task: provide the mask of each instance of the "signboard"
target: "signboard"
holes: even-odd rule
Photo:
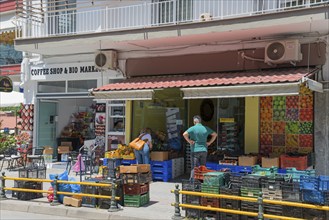
[[[94,65],[94,63],[88,63],[82,63],[62,64],[58,64],[39,66],[32,66],[30,70],[30,75],[32,80],[36,80],[41,79],[43,80],[49,78],[65,77],[66,76],[76,77],[76,75],[85,74],[96,73],[100,73],[100,72]]]
[[[0,76],[0,92],[12,92],[13,90],[13,85],[12,81],[9,77],[5,76]]]
[[[235,122],[234,118],[220,118],[220,123],[231,123]]]

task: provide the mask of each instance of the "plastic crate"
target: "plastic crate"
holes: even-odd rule
[[[319,190],[324,191],[329,191],[329,176],[324,176],[320,175],[319,178]]]
[[[220,200],[217,198],[205,197],[201,197],[201,201],[200,202],[202,206],[208,206],[218,208],[220,207]]]
[[[313,176],[301,175],[300,178],[300,189],[314,190],[318,190],[319,188],[319,178],[315,176]]]
[[[122,160],[121,161],[121,165],[127,165],[136,164],[136,160],[134,159],[124,159]]]
[[[275,174],[274,176],[270,177],[266,177],[261,179],[261,188],[271,190],[281,190],[282,183],[285,181],[284,176],[283,176],[279,174]]]
[[[283,182],[282,185],[282,200],[287,201],[297,202],[301,201],[301,194],[299,184],[298,182]]]
[[[227,199],[221,198],[220,201],[220,207],[223,208],[232,209],[236,209],[236,210],[240,209],[240,205],[241,201],[239,200]],[[220,194],[230,195],[234,195],[239,196],[240,194],[240,189],[238,188],[233,188],[221,187],[220,190]]]
[[[127,195],[137,195],[144,194],[148,192],[149,192],[149,185],[148,183],[146,184],[126,184],[123,186],[124,190],[124,194]]]
[[[38,167],[36,168],[22,168],[18,170],[18,174],[19,178],[27,178],[42,179],[46,179],[46,167]]]
[[[194,170],[194,179],[196,179],[203,180],[204,176],[204,174],[209,172],[213,172],[216,170],[210,170],[205,167],[207,166],[198,166],[200,167],[195,167]]]
[[[281,189],[271,190],[267,189],[269,188],[262,188],[262,195],[264,199],[277,200],[282,200],[282,191]]]
[[[201,192],[201,182],[198,180],[194,180],[195,179],[191,180],[182,180],[182,190],[189,191]]]
[[[104,158],[103,162],[103,166],[104,165],[106,165],[109,169],[110,170],[118,169],[116,168],[119,167],[121,164],[122,160],[121,158]],[[105,164],[104,163],[106,160],[106,164]]]
[[[205,173],[204,176],[203,183],[212,186],[216,186],[220,187],[224,185],[224,177],[225,173],[221,172],[207,172],[209,173]]]
[[[97,206],[98,200],[97,198],[89,197],[82,197],[82,206],[85,207],[91,207],[95,208]],[[90,194],[98,194],[98,187],[94,186],[81,185],[81,193]],[[90,182],[94,182],[92,181],[87,181]]]
[[[303,156],[296,156],[280,155],[280,167],[283,168],[293,168],[293,167],[297,169],[298,170],[306,170],[308,167],[308,157],[307,155]]]
[[[201,210],[193,209],[186,209],[185,216],[187,219],[201,219],[201,212],[202,214]]]
[[[252,166],[252,173],[255,174],[263,176],[272,176],[274,174],[278,173],[278,167],[264,168],[260,167],[262,166],[256,165],[254,166]]]
[[[258,203],[254,202],[241,201],[241,210],[244,211],[254,212],[258,212],[259,207]]]
[[[281,205],[265,204],[264,205],[264,213],[267,214],[277,215],[282,216],[282,211],[283,213],[282,207]]]
[[[150,199],[149,193],[145,193],[147,194],[137,195],[125,195],[124,198],[124,206],[133,207],[140,207],[149,203]]]
[[[227,213],[222,213],[221,211],[220,216],[220,218],[218,219],[223,220],[240,220],[240,215],[233,214]]]
[[[219,168],[218,164],[219,165],[218,163],[208,162],[206,164],[207,169],[214,170],[218,170],[218,166]]]
[[[210,186],[206,184],[202,183],[201,186],[201,192],[215,194],[219,194],[220,190],[221,189],[217,186]]]
[[[124,196],[123,187],[123,183],[122,179],[116,179],[115,182],[117,184],[116,191],[116,196],[120,197],[121,198],[117,201],[120,205],[124,205]],[[112,188],[110,187],[99,187],[98,190],[99,195],[113,196],[112,195]],[[98,203],[100,207],[102,206],[106,209],[108,209],[108,199],[104,199],[100,198],[98,199]],[[103,180],[99,182],[101,183],[105,183],[108,184],[113,182]]]
[[[239,173],[250,174],[252,173],[252,167],[250,166],[236,166],[235,168],[235,172]]]
[[[314,219],[319,220],[326,220],[329,218],[326,218],[326,212],[324,211],[313,209],[311,209],[303,208],[303,219],[312,220]]]
[[[202,215],[202,219],[207,220],[216,220],[220,219],[220,216],[218,212],[212,211],[203,211],[201,215]]]
[[[324,197],[324,193],[321,191],[315,190],[311,190],[303,189],[301,190],[302,196],[302,201],[306,203],[308,203],[320,205],[324,205],[325,202]]]
[[[41,198],[43,197],[42,193],[26,192],[12,191],[12,197],[16,198],[19,200],[23,200],[25,201],[34,199]],[[18,188],[31,189],[41,190],[43,189],[42,184],[41,182],[20,181],[15,181],[14,184],[14,188]]]
[[[246,197],[258,198],[261,192],[261,189],[259,188],[243,187],[241,187],[240,192],[241,196]]]
[[[250,174],[242,177],[242,181],[241,186],[244,187],[261,188],[261,180],[265,177],[257,175],[252,175]]]
[[[169,182],[172,178],[171,172],[170,174],[164,173],[153,173],[152,177],[154,181],[158,181]]]
[[[229,173],[229,185],[228,183],[229,188],[240,188],[242,183],[242,177],[248,174],[244,173]]]
[[[129,174],[129,173],[122,174],[120,175],[122,180],[124,184],[130,184],[128,183],[135,184],[144,184],[152,181],[152,176],[151,172],[147,172],[149,173],[133,173]]]
[[[300,180],[300,176],[305,175],[311,176],[315,176],[316,174],[315,175],[315,170],[306,170],[302,171],[300,170],[296,170],[296,168],[287,168],[286,171],[285,180],[287,181],[291,180],[297,182],[301,181]]]
[[[303,218],[303,208],[290,206],[283,206],[282,211],[282,215],[284,216],[298,218]]]

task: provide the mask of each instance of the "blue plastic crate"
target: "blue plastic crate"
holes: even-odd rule
[[[153,173],[159,173],[168,174],[172,174],[172,167],[151,167],[152,174]]]
[[[250,173],[248,174],[252,173],[252,167],[250,166],[236,166],[236,172],[239,173]]]
[[[168,181],[172,179],[172,175],[170,174],[155,173],[153,174],[152,175],[153,180],[158,181],[168,182]]]
[[[122,160],[121,163],[121,165],[127,165],[136,164],[136,160]]]
[[[172,167],[172,160],[168,160],[164,161],[151,161],[151,166],[154,167]]]
[[[321,191],[315,190],[311,190],[303,189],[302,192],[302,201],[307,203],[318,204],[316,205],[321,205],[325,204],[325,200],[324,193]]]
[[[218,170],[218,166],[219,164],[218,163],[208,162],[206,164],[207,169],[214,170]]]
[[[287,170],[285,169],[278,169],[278,173],[281,174],[286,174],[287,172]]]
[[[319,178],[315,176],[301,175],[300,178],[300,189],[313,190],[318,190],[319,188]]]
[[[319,177],[319,190],[324,191],[329,191],[329,176],[325,176],[321,175]]]

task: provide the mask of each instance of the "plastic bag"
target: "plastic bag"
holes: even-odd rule
[[[58,191],[67,192],[72,192],[71,185],[72,184],[58,184]],[[58,180],[64,180],[68,181],[68,172],[66,171],[65,170],[62,174],[58,175]],[[60,203],[64,203],[63,202],[64,195],[58,195],[58,200]],[[52,180],[54,180],[57,175],[58,174],[49,174],[49,178]],[[53,188],[54,186],[53,181],[51,184]]]
[[[71,188],[71,192],[76,193],[80,193],[81,192],[81,188],[80,185],[76,184],[70,184]],[[74,177],[69,177],[69,181],[75,182],[76,181]]]

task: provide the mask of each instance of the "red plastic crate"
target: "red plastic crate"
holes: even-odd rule
[[[307,169],[308,165],[307,164],[307,155],[303,156],[295,156],[281,155],[280,158],[280,167],[283,168],[289,168],[293,167],[297,169],[298,170],[303,170]]]
[[[127,195],[139,195],[144,194],[148,192],[149,192],[149,184],[147,183],[145,184],[125,184],[124,187],[124,194]]]
[[[206,169],[208,168],[205,166],[198,166],[200,167],[195,167],[194,170],[194,179],[196,179],[203,180],[204,178],[204,174],[210,172],[215,172],[215,170]]]
[[[219,208],[220,206],[220,200],[218,198],[202,197],[201,198],[201,205],[203,206],[207,206]]]

